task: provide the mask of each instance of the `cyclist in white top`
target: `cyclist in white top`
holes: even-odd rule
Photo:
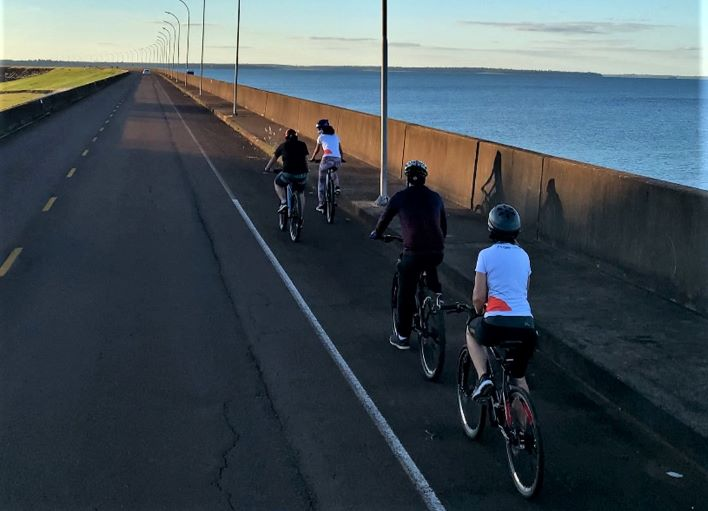
[[[511,375],[521,387],[528,391],[525,372],[536,345],[537,335],[527,295],[531,272],[529,256],[518,244],[516,240],[521,226],[520,215],[511,205],[499,204],[490,211],[488,219],[488,228],[493,245],[481,251],[477,261],[472,301],[476,313],[482,316],[469,320],[466,336],[468,350],[478,375],[478,381],[472,395],[473,399],[489,396],[494,386],[488,374],[487,351],[481,346],[493,346],[505,340],[517,340],[523,342],[509,351],[509,355],[514,361],[511,367]]]
[[[316,127],[319,133],[315,150],[310,161],[314,161],[321,149],[323,155],[319,167],[318,192],[318,204],[315,210],[324,214],[326,170],[333,168],[339,168],[344,160],[340,139],[335,133],[334,127],[332,127],[327,119],[322,119],[316,123]],[[335,170],[332,175],[335,186],[335,192],[338,196],[341,192],[338,174]]]

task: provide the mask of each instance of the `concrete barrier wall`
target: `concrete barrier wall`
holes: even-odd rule
[[[708,218],[708,192],[616,171],[553,157],[545,157],[544,162],[539,219],[539,239],[610,262],[639,277],[642,285],[693,309],[708,313],[708,239],[705,223]]]
[[[474,177],[474,166],[477,149],[478,141],[472,138],[415,125],[409,125],[406,130],[405,135],[404,161],[415,159],[422,160],[427,164],[429,169],[428,184],[446,198],[458,204],[470,207]]]
[[[492,207],[501,202],[513,203],[522,216],[522,239],[538,239],[604,261],[624,270],[633,281],[702,313],[708,313],[708,239],[705,223],[708,218],[708,192],[672,184],[504,145],[389,119],[388,167],[390,175],[400,176],[401,165],[408,159],[420,159],[428,163],[431,173],[428,181],[448,202],[475,211],[483,220]],[[292,127],[308,137],[315,137],[314,124],[320,118],[329,118],[337,129],[345,152],[375,166],[380,164],[380,120],[376,116],[251,88],[240,85],[239,96],[241,105],[287,127]],[[218,88],[211,80],[205,82],[205,90],[230,101],[232,97],[232,86]],[[273,142],[281,138],[282,133],[273,133]],[[190,83],[198,85],[198,77],[190,77]]]
[[[0,112],[0,138],[8,135],[28,124],[45,116],[62,109],[123,77],[129,73],[125,72],[110,77],[64,91],[54,93]]]

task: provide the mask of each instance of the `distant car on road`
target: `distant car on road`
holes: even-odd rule
[[[144,75],[148,75],[150,74],[150,70],[148,69],[143,69],[142,74]]]

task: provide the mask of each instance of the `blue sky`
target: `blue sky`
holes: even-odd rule
[[[494,3],[477,0],[389,0],[389,60],[391,66],[455,66],[651,74],[682,75],[708,75],[705,52],[708,36],[700,29],[708,23],[707,0],[594,0],[588,3],[569,0],[509,0]],[[162,19],[172,19],[162,12],[169,9],[183,19],[182,52],[186,36],[186,8],[176,0],[122,0],[117,2],[80,0],[1,0],[0,7],[1,26],[0,57],[8,59],[44,58],[93,60],[119,57],[127,50],[148,46],[154,42]],[[248,63],[268,63],[302,65],[378,65],[380,61],[380,1],[264,0],[242,0],[241,62]],[[235,0],[206,0],[205,62],[233,62],[235,42]],[[192,11],[190,62],[199,61],[202,0],[186,0]]]

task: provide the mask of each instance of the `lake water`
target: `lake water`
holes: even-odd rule
[[[705,151],[708,134],[708,80],[608,77],[586,74],[544,73],[491,73],[471,70],[420,69],[392,69],[389,73],[389,117],[549,154],[591,163],[702,189],[708,190],[708,158]],[[380,111],[379,97],[380,73],[376,68],[289,68],[265,66],[241,66],[238,79],[242,84],[378,115]],[[229,82],[233,82],[233,68],[205,67],[205,76]]]

